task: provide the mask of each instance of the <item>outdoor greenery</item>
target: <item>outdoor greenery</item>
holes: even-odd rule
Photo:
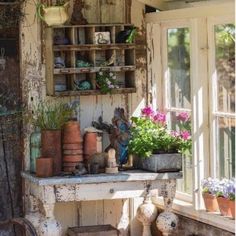
[[[108,93],[112,91],[112,89],[116,88],[120,88],[116,85],[116,75],[115,77],[114,73],[108,71],[102,72],[104,71],[101,71],[96,74],[96,82],[97,86],[101,91],[103,93]]]
[[[32,117],[32,122],[35,127],[39,127],[42,130],[52,130],[61,129],[64,124],[70,119],[73,113],[73,107],[72,107],[67,104],[60,103],[58,104],[54,104],[47,102],[41,102],[38,106],[34,111],[34,113]]]
[[[179,152],[183,154],[187,152],[191,152],[191,148],[192,140],[191,142],[190,123],[190,118],[187,113],[180,113],[177,117],[177,119],[181,125],[179,130],[168,130],[166,122],[166,115],[158,111],[155,113],[151,107],[147,107],[142,109],[142,113],[141,117],[132,117],[131,139],[129,143],[129,153],[135,154],[141,157],[148,157],[155,153],[172,153]]]

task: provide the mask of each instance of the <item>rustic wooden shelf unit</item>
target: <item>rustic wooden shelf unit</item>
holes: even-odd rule
[[[110,94],[127,93],[132,93],[136,92],[135,79],[136,60],[135,51],[135,43],[117,43],[117,37],[120,32],[131,28],[134,26],[130,24],[89,24],[87,25],[70,25],[51,27],[46,28],[46,70],[47,94],[53,96],[66,96],[89,95],[95,95],[102,94],[96,85],[96,76],[100,71],[111,72],[116,76],[116,79],[118,88],[112,90]],[[95,41],[95,32],[109,32],[110,38],[110,42],[105,44],[97,44]],[[78,89],[78,85],[85,80],[89,82],[92,87],[88,90],[84,90]],[[78,61],[88,62],[86,66],[78,66]],[[107,61],[111,60],[113,58],[111,65],[106,65]],[[57,66],[54,65],[56,61]]]

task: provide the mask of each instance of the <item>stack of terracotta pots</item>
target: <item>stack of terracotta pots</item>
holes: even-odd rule
[[[89,160],[93,154],[97,153],[97,133],[95,132],[86,132],[84,135],[84,156],[85,162],[89,163],[88,162]]]
[[[71,172],[75,170],[77,165],[81,162],[83,162],[83,142],[81,136],[79,123],[76,121],[70,121],[65,125],[64,129],[63,138],[63,171],[67,172]]]

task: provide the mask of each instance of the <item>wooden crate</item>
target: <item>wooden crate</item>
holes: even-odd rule
[[[119,230],[110,225],[98,225],[96,226],[86,226],[74,227],[68,228],[67,235],[70,236],[119,236]]]

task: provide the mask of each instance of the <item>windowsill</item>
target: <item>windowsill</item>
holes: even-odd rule
[[[224,217],[217,213],[209,213],[204,210],[195,210],[193,209],[193,205],[190,203],[175,199],[173,205],[173,211],[176,213],[195,220],[208,224],[213,226],[230,232],[235,233],[235,220]],[[154,199],[153,200],[153,201],[159,208],[164,209],[164,206],[163,199],[159,197]]]

